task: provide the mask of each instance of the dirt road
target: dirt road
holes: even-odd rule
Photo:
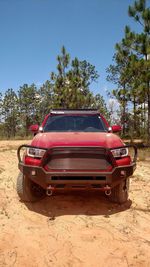
[[[33,204],[26,204],[19,201],[15,188],[16,184],[16,179],[18,172],[17,165],[16,148],[25,141],[0,141],[0,229],[0,267],[8,266],[21,267],[43,267],[47,266],[62,267],[121,267],[150,267],[150,162],[146,161],[140,161],[131,182],[130,191],[130,200],[124,205],[111,204],[102,194],[98,193],[75,192],[66,194],[61,193]]]

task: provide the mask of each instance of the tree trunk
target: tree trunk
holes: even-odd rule
[[[134,116],[133,114],[134,120],[134,125],[133,130],[134,128],[134,135],[136,131],[136,104],[135,95],[134,97],[133,104],[133,108]]]
[[[148,101],[148,126],[147,130],[148,138],[148,144],[150,144],[150,82],[148,78],[147,79],[147,87]],[[149,59],[148,55],[146,53],[145,58],[147,62]],[[149,70],[147,67],[147,72],[148,74]]]

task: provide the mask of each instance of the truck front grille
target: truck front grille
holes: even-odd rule
[[[47,166],[49,170],[96,170],[104,170],[108,169],[109,166],[112,166],[109,158],[106,154],[104,149],[99,149],[99,150],[81,148],[77,150],[79,151],[74,151],[74,149],[71,149],[63,151],[62,149],[55,151],[54,152],[50,154],[49,161],[47,162]]]

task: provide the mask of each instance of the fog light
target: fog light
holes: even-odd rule
[[[36,175],[36,171],[34,169],[32,172],[31,170],[31,175],[34,176]]]

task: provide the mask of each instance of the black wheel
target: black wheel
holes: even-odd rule
[[[128,199],[129,185],[129,178],[126,179],[122,181],[121,182],[121,183],[113,188],[112,187],[111,194],[111,196],[110,194],[109,199],[113,202],[115,202],[121,204],[125,203]]]
[[[28,177],[24,176],[22,172],[20,172],[17,178],[17,192],[21,200],[28,202],[34,202],[38,200],[39,200],[45,196],[45,190],[37,184],[36,184],[31,180]]]

